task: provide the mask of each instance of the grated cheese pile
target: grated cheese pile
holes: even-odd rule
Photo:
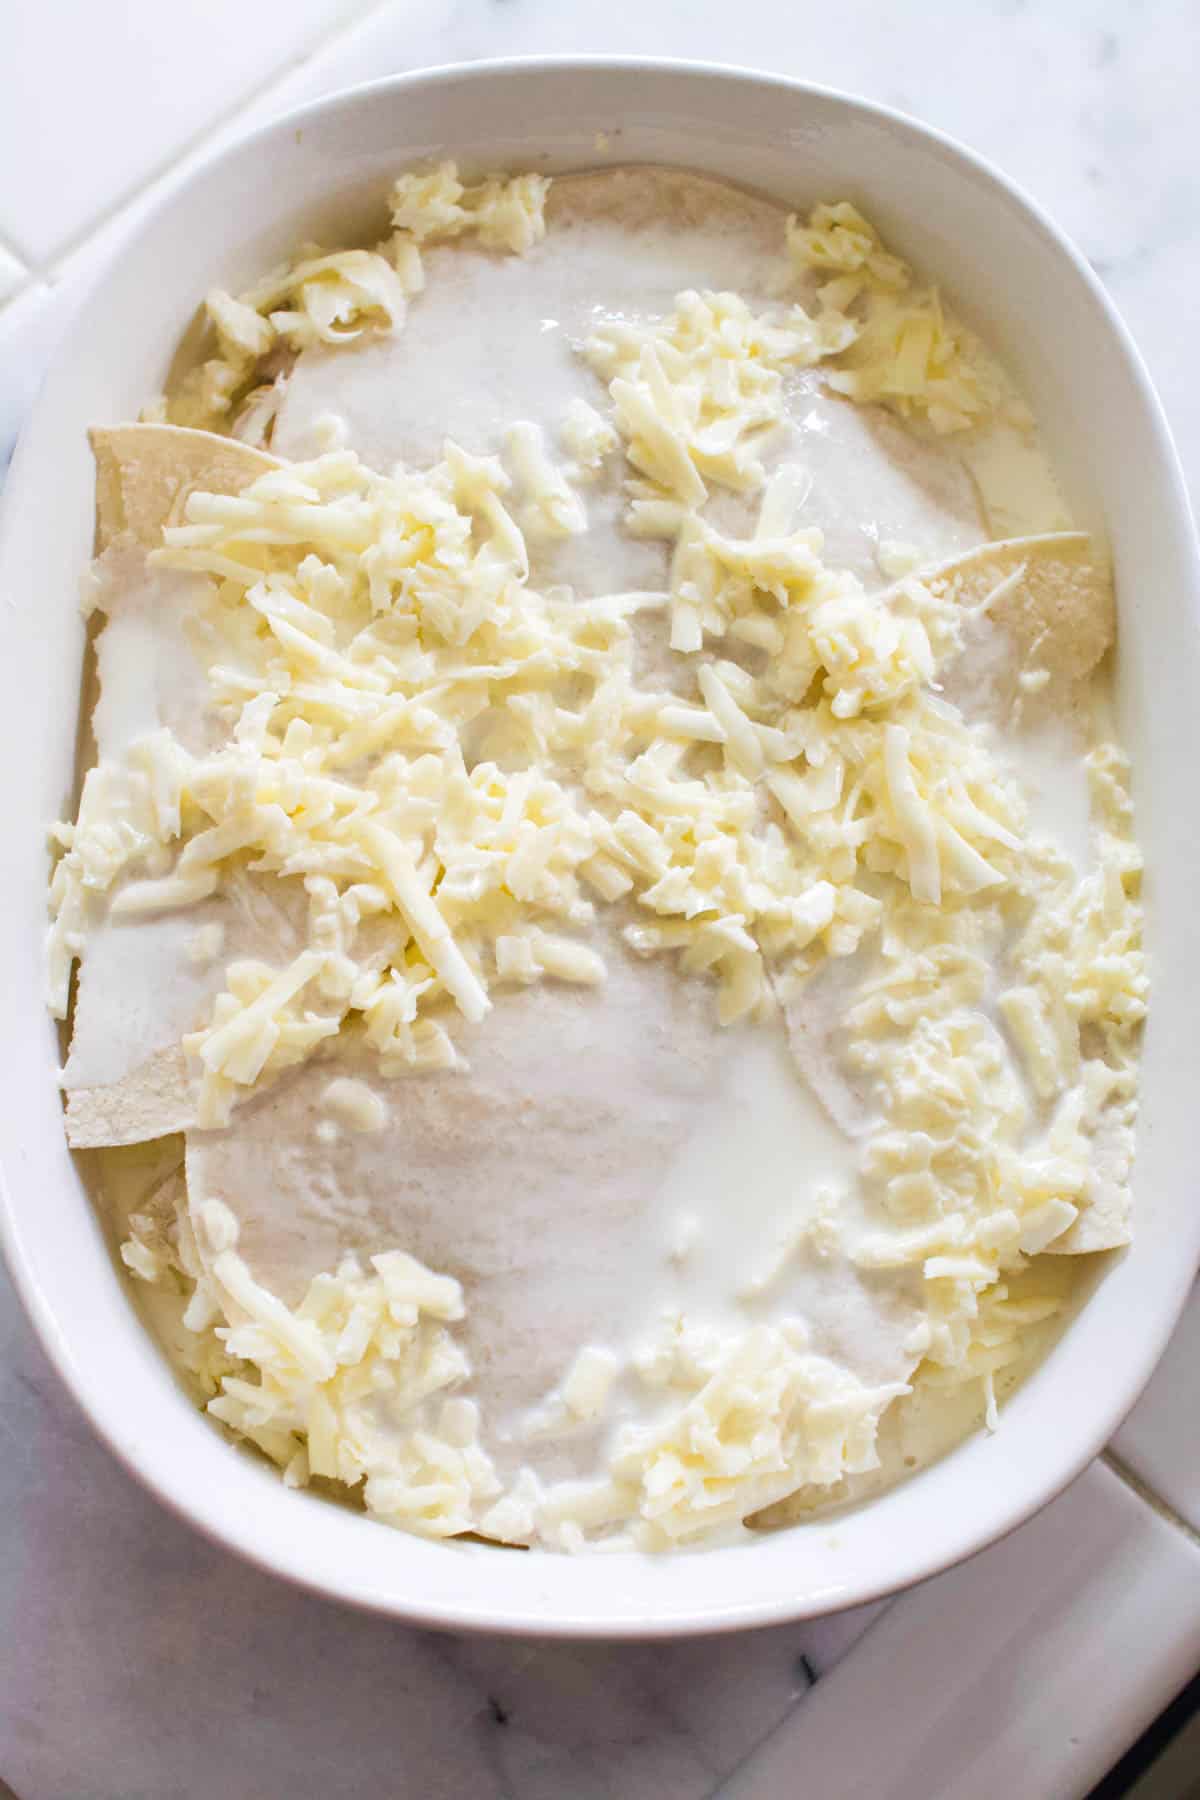
[[[858,327],[828,384],[857,402],[883,403],[906,417],[924,420],[939,434],[964,430],[979,420],[987,409],[984,380],[963,327],[945,311],[936,288],[915,290],[909,265],[884,248],[875,229],[850,203],[817,206],[804,227],[794,218],[788,222],[788,245],[795,269],[830,277],[819,288],[821,315],[837,322],[850,313]]]
[[[501,1492],[489,1458],[480,1445],[478,1407],[452,1391],[469,1374],[469,1364],[449,1327],[464,1314],[460,1284],[433,1273],[401,1250],[372,1256],[369,1271],[351,1254],[334,1273],[316,1277],[298,1307],[290,1309],[256,1281],[238,1250],[238,1223],[228,1207],[210,1199],[194,1222],[185,1207],[179,1208],[168,1236],[146,1217],[139,1217],[121,1255],[137,1277],[155,1282],[171,1270],[191,1288],[184,1320],[193,1332],[211,1337],[208,1353],[193,1366],[208,1393],[207,1412],[275,1461],[292,1487],[321,1477],[361,1491],[365,1507],[386,1522],[432,1537],[447,1537],[472,1529],[476,1507]]]
[[[638,682],[633,620],[673,603],[666,593],[619,594],[589,603],[537,592],[503,464],[450,446],[434,470],[376,475],[345,450],[264,475],[237,498],[195,492],[152,563],[213,577],[195,632],[229,741],[210,755],[191,755],[165,731],[139,742],[123,775],[126,812],[152,792],[138,829],[114,829],[110,766],[88,773],[78,820],[55,876],[57,993],[79,935],[83,889],[113,888],[116,915],[193,905],[241,868],[303,883],[309,941],[284,970],[235,963],[210,1024],[185,1044],[203,1067],[202,1123],[221,1124],[240,1094],[304,1057],[354,1013],[387,1066],[453,1067],[452,1012],[477,1023],[504,982],[603,979],[603,961],[577,934],[593,920],[597,901],[630,903],[626,937],[640,952],[679,950],[682,969],[716,976],[723,1023],[766,1003],[769,971],[853,950],[884,909],[869,878],[893,873],[923,901],[1004,884],[1019,800],[998,798],[990,759],[963,722],[922,688],[957,638],[958,618],[913,577],[885,600],[823,564],[811,530],[735,542],[698,523],[690,554],[710,570],[718,634],[778,644],[763,677],[722,658],[695,663],[690,696]],[[166,873],[142,876],[143,859],[174,854]],[[771,483],[759,514],[769,522],[778,483]]]
[[[909,1380],[868,1385],[813,1348],[805,1322],[791,1317],[713,1339],[680,1324],[637,1365],[583,1355],[532,1431],[604,1419],[617,1378],[640,1381],[659,1409],[654,1421],[618,1430],[603,1480],[547,1490],[530,1468],[505,1492],[488,1455],[453,1324],[463,1316],[460,1288],[394,1249],[319,1277],[294,1312],[259,1285],[239,1253],[237,1219],[216,1203],[174,1221],[169,1244],[137,1225],[122,1254],[136,1276],[190,1283],[189,1326],[220,1344],[205,1354],[210,1412],[302,1483],[316,1475],[359,1488],[371,1513],[435,1537],[475,1530],[514,1543],[680,1545],[736,1524],[805,1487],[827,1488],[874,1466],[880,1417],[915,1382],[983,1381],[994,1419],[994,1375],[1021,1355],[1022,1333],[1060,1305],[1015,1279],[1083,1222],[1103,1180],[1123,1191],[1132,1157],[1137,1032],[1146,1002],[1126,764],[1111,744],[1091,751],[1097,858],[1084,876],[1031,827],[1027,802],[987,729],[967,722],[938,686],[969,621],[949,588],[909,570],[880,591],[825,561],[822,533],[803,524],[804,472],[764,458],[792,371],[818,366],[833,390],[947,434],[976,427],[990,405],[967,335],[845,203],[788,223],[787,252],[815,310],[786,297],[757,315],[736,293],[684,291],[664,319],[602,321],[580,349],[600,385],[563,423],[564,464],[538,426],[516,420],[496,457],[448,443],[434,467],[372,470],[347,447],[267,472],[236,496],[193,491],[149,563],[206,579],[189,631],[221,729],[218,747],[196,753],[162,729],[86,776],[76,823],[55,827],[51,1002],[65,1016],[72,968],[97,920],[186,910],[248,875],[290,884],[304,927],[279,963],[232,961],[210,1015],[183,1043],[199,1081],[198,1126],[220,1129],[240,1103],[353,1027],[389,1074],[464,1067],[474,1026],[516,985],[604,981],[603,918],[642,955],[673,954],[681,975],[711,981],[719,1022],[767,1017],[833,959],[858,958],[865,972],[840,1022],[837,1056],[868,1098],[858,1166],[870,1227],[829,1199],[807,1241],[864,1272],[910,1270],[922,1297]],[[533,175],[466,186],[446,163],[394,186],[391,240],[373,251],[307,252],[236,297],[215,290],[205,303],[219,352],[184,381],[166,410],[171,421],[259,429],[295,353],[399,328],[423,281],[420,246],[473,234],[488,249],[523,255],[541,240],[547,181]],[[665,586],[586,599],[534,580],[538,547],[588,530],[590,485],[619,446],[628,532],[669,546]],[[717,527],[709,503],[721,489],[754,508],[745,536]],[[335,1101],[353,1130],[383,1129],[366,1089]],[[658,637],[673,652],[670,679],[649,674]]]

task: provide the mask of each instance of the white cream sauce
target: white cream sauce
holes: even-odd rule
[[[1091,809],[1088,776],[1082,759],[1079,727],[1074,720],[1042,714],[1035,721],[1006,733],[999,748],[1001,757],[1014,769],[1029,807],[1029,836],[1047,836],[1070,860],[1082,875],[1093,865]]]

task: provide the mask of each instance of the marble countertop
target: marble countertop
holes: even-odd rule
[[[970,1563],[893,1602],[805,1625],[669,1646],[574,1646],[436,1635],[336,1608],[241,1565],[161,1510],[101,1448],[58,1384],[0,1272],[0,1782],[24,1800],[261,1800],[390,1795],[515,1800],[695,1800],[718,1791],[751,1800],[880,1792],[895,1800],[1082,1797],[1200,1663],[1200,1455],[1193,1423],[1200,1308],[1196,1301],[1152,1387],[1105,1457],[1037,1520]],[[1132,326],[1166,403],[1194,492],[1200,477],[1200,391],[1180,300],[1200,274],[1200,142],[1193,97],[1200,13],[1169,0],[926,0],[917,8],[860,0],[821,9],[784,0],[657,0],[634,10],[582,0],[291,0],[287,12],[226,0],[130,0],[118,10],[54,0],[25,13],[0,75],[0,386],[0,452],[11,442],[78,288],[149,201],[221,138],[325,91],[406,68],[490,56],[575,51],[672,55],[757,65],[866,94],[935,123],[991,157],[1035,195],[1081,244]],[[59,70],[51,114],[42,73]]]

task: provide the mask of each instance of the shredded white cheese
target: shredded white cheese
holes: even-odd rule
[[[740,1524],[746,1517],[808,1485],[830,1486],[846,1474],[867,1471],[878,1463],[875,1443],[880,1415],[890,1402],[908,1390],[905,1383],[866,1387],[833,1362],[812,1352],[803,1323],[789,1320],[778,1326],[759,1326],[713,1350],[701,1340],[677,1335],[667,1348],[668,1367],[658,1367],[656,1380],[697,1388],[660,1426],[627,1429],[620,1437],[610,1470],[621,1502],[617,1515],[639,1518],[638,1542],[645,1548],[663,1548]]]
[[[461,1067],[476,1026],[506,988],[553,980],[591,988],[607,975],[589,931],[600,908],[618,906],[626,942],[713,983],[720,1022],[767,1012],[832,959],[861,953],[865,966],[830,1046],[866,1095],[859,1151],[864,1223],[851,1227],[832,1189],[742,1291],[759,1300],[805,1248],[864,1272],[901,1272],[922,1313],[905,1341],[913,1378],[870,1386],[813,1348],[799,1319],[708,1335],[675,1320],[631,1365],[660,1406],[652,1425],[619,1425],[600,1479],[549,1487],[527,1469],[504,1492],[481,1440],[467,1359],[450,1328],[464,1317],[461,1287],[398,1248],[317,1278],[294,1309],[263,1288],[239,1253],[237,1220],[216,1202],[168,1235],[137,1214],[120,1255],[141,1281],[181,1280],[210,1411],[301,1483],[315,1476],[360,1488],[368,1511],[431,1536],[478,1530],[507,1542],[660,1549],[737,1527],[762,1508],[874,1468],[882,1412],[914,1385],[979,1382],[989,1428],[997,1423],[997,1378],[1061,1301],[1032,1260],[1070,1241],[1105,1183],[1125,1192],[1136,1109],[1136,1038],[1147,996],[1126,766],[1112,745],[1090,754],[1096,859],[1084,875],[1028,829],[1027,806],[988,738],[939,693],[939,674],[961,645],[963,610],[908,546],[881,544],[882,593],[827,563],[821,533],[803,525],[808,473],[792,464],[766,478],[759,451],[781,416],[788,372],[818,365],[833,389],[947,433],[972,428],[989,407],[971,339],[850,205],[834,205],[788,227],[793,274],[813,295],[755,313],[737,294],[684,292],[661,321],[601,320],[582,350],[608,401],[574,403],[560,426],[562,466],[537,425],[515,421],[497,457],[448,444],[432,469],[368,470],[330,427],[326,454],[273,471],[236,496],[194,492],[151,561],[207,579],[194,631],[224,741],[197,755],[160,730],[87,775],[76,822],[54,828],[51,1004],[66,1014],[72,966],[105,916],[137,920],[220,896],[246,869],[293,884],[305,924],[277,961],[231,961],[210,1014],[188,1038],[202,1128],[352,1027],[386,1075]],[[484,250],[525,253],[542,237],[546,180],[532,175],[464,184],[448,162],[395,183],[390,241],[372,251],[307,252],[236,297],[215,290],[205,303],[219,351],[171,399],[170,418],[265,432],[288,356],[398,328],[424,280],[420,246],[474,235]],[[664,590],[580,598],[533,582],[531,548],[587,530],[583,488],[620,449],[628,466],[626,527],[670,550]],[[589,1344],[526,1424],[529,1439],[604,1429],[627,1383],[625,1355]],[[389,1110],[368,1082],[331,1075],[317,1139],[385,1129]],[[664,687],[636,673],[637,616],[662,611],[679,678]],[[755,498],[757,513],[746,537],[717,529],[707,506],[714,488]],[[222,928],[203,926],[188,954],[218,961]],[[682,1265],[698,1228],[683,1214],[668,1251]],[[1024,670],[1020,691],[1035,692],[1048,672]]]
[[[821,277],[819,318],[852,319],[850,341],[841,348],[837,368],[827,375],[830,386],[861,403],[880,402],[907,416],[926,420],[938,434],[961,431],[978,422],[988,408],[971,344],[961,325],[946,312],[936,288],[915,290],[909,266],[884,248],[875,230],[851,204],[817,205],[804,226],[794,217],[788,225],[788,243],[795,269],[802,277],[814,272]]]
[[[202,1222],[206,1262],[182,1252],[181,1271],[191,1275],[206,1304],[195,1325],[220,1346],[209,1413],[278,1463],[292,1486],[320,1476],[360,1490],[367,1510],[387,1522],[431,1537],[449,1537],[473,1528],[479,1508],[493,1504],[501,1486],[479,1439],[478,1409],[453,1393],[469,1377],[468,1361],[448,1328],[463,1312],[460,1286],[399,1251],[376,1256],[369,1271],[354,1257],[345,1258],[336,1273],[316,1277],[298,1308],[289,1309],[254,1279],[239,1252],[237,1220],[220,1202],[208,1202]]]

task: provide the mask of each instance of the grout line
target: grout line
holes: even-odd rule
[[[1200,1550],[1200,1532],[1183,1517],[1136,1473],[1134,1469],[1109,1447],[1101,1453],[1099,1460],[1143,1502],[1165,1522],[1174,1527],[1196,1548]]]
[[[916,1589],[908,1588],[887,1597],[880,1604],[880,1610],[863,1631],[837,1661],[818,1673],[814,1672],[809,1657],[802,1651],[795,1660],[805,1676],[807,1685],[797,1693],[771,1726],[748,1747],[737,1763],[718,1778],[715,1786],[705,1791],[703,1800],[719,1800],[727,1787],[764,1748],[775,1735],[787,1729],[814,1691],[834,1673],[850,1662],[896,1605]],[[808,1623],[817,1621],[797,1621],[795,1628],[801,1635]]]
[[[30,259],[20,249],[16,242],[0,232],[0,252],[6,253],[24,269],[27,274],[33,274],[35,271]],[[2,1794],[0,1794],[0,1800],[4,1800]]]
[[[35,297],[42,308],[52,303],[55,291],[42,276],[30,269],[22,282],[0,301],[0,333],[4,336],[3,353],[0,357],[0,375],[7,373],[13,347],[8,339],[12,319],[17,317],[19,308],[24,309],[24,320],[37,316],[37,309],[30,311],[30,305]],[[23,319],[18,331],[26,329]],[[4,1799],[0,1790],[0,1800]]]
[[[301,70],[356,33],[369,19],[391,5],[393,0],[362,0],[352,15],[320,37],[293,59],[273,71],[267,78],[178,147],[75,234],[61,243],[44,263],[11,245],[12,250],[34,275],[55,285],[61,277],[61,266],[108,226],[233,124],[239,116],[265,100]]]

